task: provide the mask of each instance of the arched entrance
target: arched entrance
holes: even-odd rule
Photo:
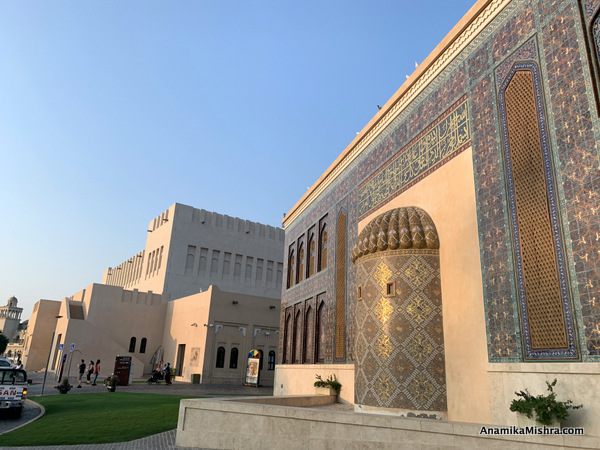
[[[391,408],[404,412],[424,413],[444,417],[447,411],[446,379],[439,260],[439,240],[434,223],[425,211],[416,207],[404,207],[388,211],[376,217],[361,231],[351,256],[357,270],[356,337],[355,403],[369,409]]]

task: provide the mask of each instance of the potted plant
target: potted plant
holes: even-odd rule
[[[119,379],[115,374],[111,374],[105,381],[105,385],[108,391],[111,392],[115,392],[118,384],[119,383]]]
[[[58,390],[60,394],[67,394],[68,392],[72,387],[73,386],[69,384],[68,379],[69,378],[63,378],[59,385],[53,387]]]
[[[573,400],[560,401],[556,400],[556,395],[554,388],[558,379],[554,379],[552,383],[546,381],[548,393],[535,396],[531,395],[527,389],[515,393],[519,398],[513,400],[510,406],[511,411],[519,413],[522,418],[524,414],[529,420],[534,420],[542,425],[550,426],[551,425],[558,426],[560,421],[565,420],[569,415],[569,409],[579,409],[583,405],[573,405]],[[519,425],[524,421],[521,418]]]
[[[340,382],[337,379],[335,375],[331,375],[324,381],[320,375],[316,375],[316,381],[314,382],[314,386],[318,395],[333,395],[338,396],[342,386]]]

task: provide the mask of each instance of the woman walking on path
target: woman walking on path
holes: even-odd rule
[[[95,386],[96,386],[96,381],[98,377],[100,369],[100,362],[102,362],[98,359],[95,366],[94,371],[94,379],[92,385]]]
[[[93,374],[94,370],[94,362],[91,360],[87,368],[87,384],[90,384],[91,382],[91,375]]]

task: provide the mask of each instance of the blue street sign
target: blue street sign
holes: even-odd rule
[[[73,352],[75,348],[75,344],[73,342],[70,346],[70,352]]]
[[[59,344],[59,351],[62,351],[64,348],[64,344]]]

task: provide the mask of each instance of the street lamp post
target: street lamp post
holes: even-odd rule
[[[46,369],[44,373],[44,377],[42,386],[41,395],[42,396],[44,395],[44,391],[46,380],[47,374],[49,369],[49,365],[52,349],[55,333],[56,330],[54,330],[52,335],[48,356],[46,367]],[[58,319],[62,317],[62,316],[58,315],[60,316],[55,316],[56,319]]]

